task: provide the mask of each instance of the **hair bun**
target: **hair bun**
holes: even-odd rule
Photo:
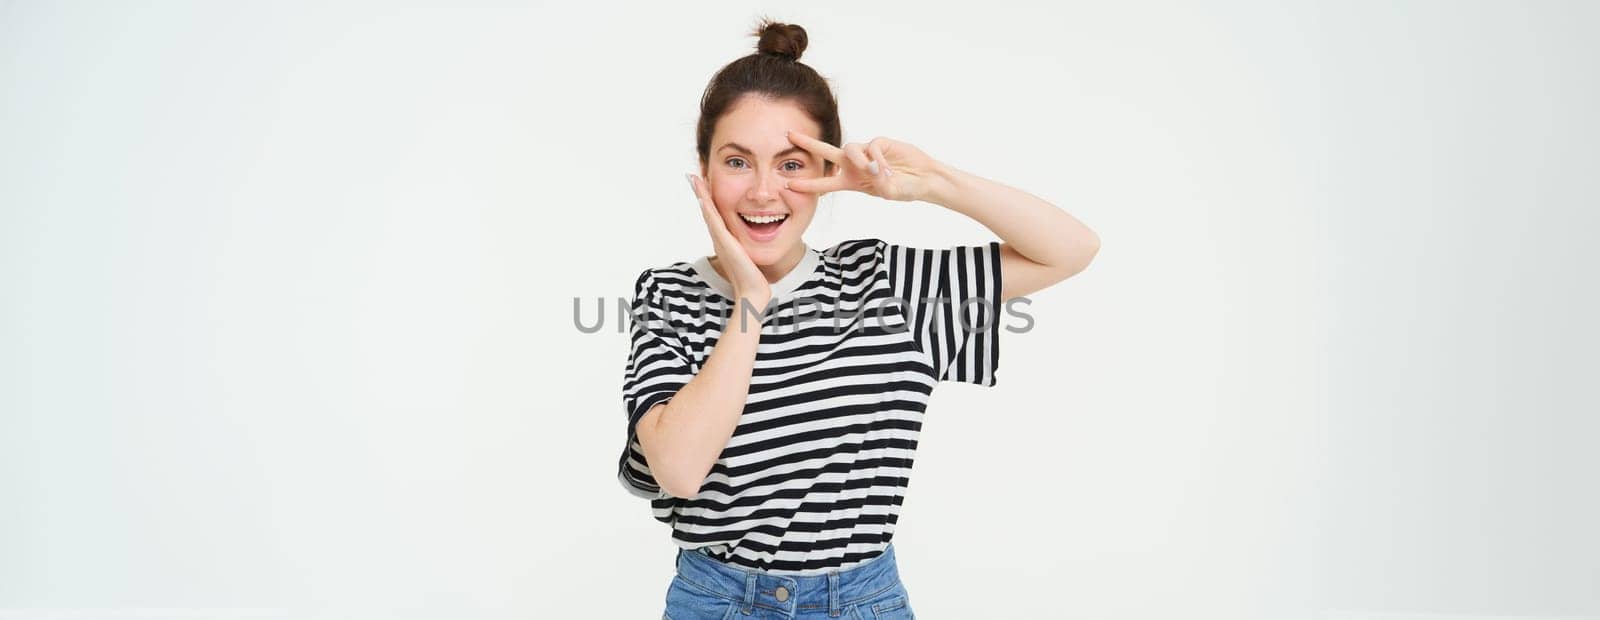
[[[798,61],[807,46],[807,33],[800,25],[779,23],[769,19],[762,22],[754,34],[760,38],[757,47],[759,53],[772,54],[788,58],[793,61]]]

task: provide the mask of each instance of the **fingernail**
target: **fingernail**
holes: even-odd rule
[[[692,190],[696,190],[692,174],[686,173],[685,178]]]
[[[874,161],[870,161],[867,167],[870,174],[877,176],[879,173],[879,167],[878,162]]]

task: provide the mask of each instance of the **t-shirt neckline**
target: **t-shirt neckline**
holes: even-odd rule
[[[810,279],[821,263],[818,251],[806,244],[801,261],[777,282],[771,284],[771,298],[775,300],[786,297]],[[700,256],[691,265],[699,277],[707,283],[717,292],[729,300],[734,300],[734,292],[731,284],[720,275],[711,264],[709,256]]]

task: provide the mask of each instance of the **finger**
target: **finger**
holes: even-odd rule
[[[684,174],[697,201],[703,212],[706,206],[706,199],[702,191],[696,175],[690,174]]]
[[[816,138],[792,130],[785,133],[791,142],[814,154],[837,164],[842,162],[843,154],[839,148]]]
[[[875,176],[874,169],[870,166],[870,162],[861,144],[857,143],[849,143],[843,146],[844,152],[851,163],[859,170],[870,176]]]
[[[698,175],[689,174],[688,176],[691,187],[697,199],[701,205],[709,207],[715,205],[711,198],[703,180],[698,177]]]
[[[794,191],[819,195],[839,190],[846,189],[843,176],[839,174],[810,178],[801,178],[789,180],[786,184],[786,188]]]
[[[705,189],[703,184],[697,176],[692,174],[686,174],[691,187],[695,194],[701,208],[702,215],[705,220],[708,230],[713,236],[714,242],[719,234],[727,234],[726,225],[715,209]]]
[[[872,162],[877,165],[877,169],[873,171],[875,174],[880,175],[885,178],[889,177],[892,173],[882,149],[876,141],[868,144],[867,149],[872,158]]]
[[[694,175],[690,173],[686,173],[684,176],[690,187],[692,192],[696,198],[697,202],[701,202],[700,192]]]

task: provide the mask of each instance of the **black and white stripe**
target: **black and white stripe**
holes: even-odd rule
[[[764,321],[746,404],[738,426],[694,498],[675,498],[662,491],[653,479],[633,431],[638,419],[655,404],[667,401],[697,373],[713,349],[732,308],[728,295],[687,261],[644,271],[635,282],[631,342],[622,389],[629,439],[619,461],[618,478],[631,493],[649,499],[655,518],[672,526],[675,544],[687,549],[702,547],[728,563],[771,572],[804,575],[847,568],[879,555],[892,537],[912,466],[928,397],[939,380],[994,386],[997,367],[1001,278],[999,242],[942,249],[909,248],[873,239],[857,239],[820,251],[807,247],[814,270],[796,277],[792,293],[775,293],[772,314]]]

